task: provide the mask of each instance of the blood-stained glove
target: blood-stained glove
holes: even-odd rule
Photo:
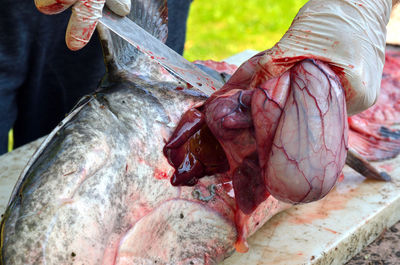
[[[102,14],[102,10],[105,3],[112,11],[121,16],[125,16],[129,13],[131,5],[131,0],[34,0],[37,7],[42,13],[49,14],[56,14],[61,12],[72,6],[72,14],[66,32],[66,43],[69,49],[74,50],[79,50],[87,44],[91,37]]]
[[[243,80],[253,82],[250,87],[255,86],[254,82],[262,83],[262,79],[266,80],[279,76],[300,61],[307,58],[313,58],[326,62],[339,77],[345,91],[348,115],[352,115],[362,111],[374,104],[379,93],[383,66],[386,36],[386,25],[389,19],[392,6],[392,0],[310,0],[300,10],[289,29],[282,38],[275,46],[244,64],[234,78],[240,86],[247,85]]]

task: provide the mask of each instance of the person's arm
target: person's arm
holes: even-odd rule
[[[346,98],[348,114],[352,115],[362,111],[374,104],[380,91],[380,84],[384,61],[386,41],[386,26],[390,16],[392,5],[399,0],[382,0],[310,0],[299,11],[288,30],[282,38],[275,46],[245,63],[230,80],[231,84],[238,85],[242,87],[252,87],[258,85],[254,82],[261,82],[279,76],[300,61],[307,58],[318,59],[327,63],[336,73],[339,77],[346,94]]]
[[[72,6],[72,14],[66,32],[66,43],[69,49],[74,50],[78,50],[85,46],[89,41],[96,27],[98,20],[101,16],[104,4],[106,4],[112,11],[121,16],[125,16],[130,12],[131,0],[66,0],[62,1],[56,0],[35,0],[35,5],[42,13],[49,14],[56,14],[64,11]]]

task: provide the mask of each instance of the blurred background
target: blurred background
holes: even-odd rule
[[[222,0],[193,0],[191,7],[188,22],[187,37],[185,47],[184,57],[190,61],[211,59],[216,60],[221,60],[247,49],[257,50],[261,51],[269,48],[275,44],[287,30],[298,11],[308,0],[246,0],[242,1]]]

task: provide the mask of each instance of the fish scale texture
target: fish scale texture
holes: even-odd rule
[[[205,195],[207,186],[218,183],[215,177],[206,178],[195,187],[173,187],[161,172],[168,176],[172,171],[162,152],[162,147],[180,118],[179,114],[205,98],[197,96],[192,96],[175,89],[176,83],[160,83],[156,86],[136,80],[136,84],[127,82],[109,88],[108,92],[97,93],[84,103],[81,110],[59,130],[30,168],[5,214],[2,236],[2,264],[155,264],[215,264],[231,254],[236,237],[236,228],[234,224],[234,201],[221,186],[217,186],[217,194],[213,200],[207,203],[195,199],[192,194],[194,189],[200,189]],[[252,233],[274,214],[287,206],[283,206],[271,197],[247,224]]]

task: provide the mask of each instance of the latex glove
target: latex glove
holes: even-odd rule
[[[386,32],[386,26],[388,22],[392,6],[392,0],[310,0],[301,8],[289,29],[278,43],[272,48],[252,58],[241,67],[229,82],[231,86],[237,86],[242,89],[244,85],[251,83],[250,88],[254,87],[268,79],[279,76],[290,68],[297,62],[307,58],[315,58],[326,62],[339,77],[345,91],[348,114],[352,115],[362,111],[374,104],[379,93],[384,59]]]
[[[89,41],[102,14],[102,10],[105,3],[112,11],[121,16],[125,16],[130,12],[131,0],[35,0],[35,5],[42,13],[49,14],[56,14],[61,12],[72,6],[72,12],[66,33],[66,43],[69,49],[74,50],[78,50],[85,46]]]

